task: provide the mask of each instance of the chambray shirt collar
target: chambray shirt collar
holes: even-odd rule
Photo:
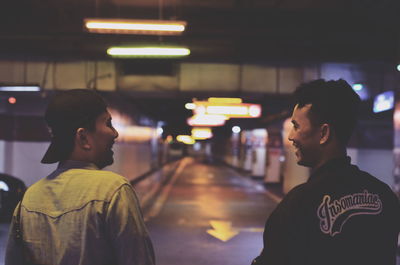
[[[99,168],[93,163],[88,162],[84,161],[69,160],[65,160],[67,161],[60,162],[57,168],[57,170],[66,171],[64,170],[75,169],[86,169],[99,170]]]
[[[49,175],[47,177],[48,180],[54,179],[64,172],[69,170],[72,169],[84,169],[95,170],[99,170],[99,168],[93,163],[82,161],[71,160],[67,160],[59,163],[57,168]]]

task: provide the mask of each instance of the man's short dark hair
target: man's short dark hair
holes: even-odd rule
[[[347,145],[357,122],[358,110],[361,100],[349,84],[344,79],[326,81],[322,79],[319,79],[300,85],[294,93],[294,104],[298,104],[299,108],[303,107],[308,104],[311,104],[310,114],[309,118],[313,125],[319,125],[323,123],[329,124],[333,130],[337,138],[342,144]]]

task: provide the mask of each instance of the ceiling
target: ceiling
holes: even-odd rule
[[[346,62],[375,61],[392,63],[400,60],[399,0],[194,0],[2,0],[0,11],[0,59],[47,60],[60,59],[107,59],[106,49],[114,45],[163,44],[174,44],[188,46],[191,50],[191,56],[181,60],[192,62],[232,62],[237,63],[289,61],[339,61]],[[156,19],[168,19],[186,20],[188,24],[187,29],[182,36],[168,36],[118,35],[92,34],[84,31],[82,21],[86,17]],[[194,97],[205,97],[209,95],[178,94],[159,94],[155,97],[133,93],[126,93],[127,98],[142,112],[158,120],[168,121],[169,131],[179,133],[190,128],[185,124],[186,118],[192,114],[182,107]],[[272,122],[288,115],[288,99],[277,95],[224,95],[219,96],[243,96],[245,101],[264,104],[263,118],[256,121],[242,120],[243,126],[252,127]]]
[[[187,45],[193,53],[185,60],[194,61],[230,61],[241,62],[281,60],[330,61],[348,61],[369,60],[392,61],[399,59],[399,46],[398,14],[400,1],[395,0],[217,0],[58,0],[2,0],[0,12],[0,57],[34,57],[97,58],[107,58],[104,50],[113,45],[147,44],[152,43]],[[100,17],[186,20],[188,24],[186,32],[181,36],[168,37],[91,34],[83,31],[82,20],[87,17]]]

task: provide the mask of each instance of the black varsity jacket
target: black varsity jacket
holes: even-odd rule
[[[400,229],[400,207],[399,200],[389,186],[351,164],[349,157],[343,157],[330,161],[312,173],[308,181],[292,189],[275,209],[266,222],[263,238],[264,242],[264,248],[260,256],[255,259],[252,264],[257,265],[375,265],[395,265],[397,242]]]

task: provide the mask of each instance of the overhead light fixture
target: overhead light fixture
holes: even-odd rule
[[[186,109],[191,110],[195,109],[196,105],[193,103],[186,103],[185,106]]]
[[[5,92],[36,92],[40,91],[40,87],[39,86],[35,86],[27,85],[29,86],[19,85],[9,85],[5,86],[0,86],[0,91]]]
[[[239,126],[233,126],[232,128],[232,132],[238,134],[236,133],[240,133],[241,129]]]
[[[185,29],[187,23],[184,21],[155,20],[145,20],[123,19],[113,19],[91,18],[85,18],[84,21],[85,29],[90,32],[95,33],[103,33],[108,34],[112,33],[117,34],[133,34],[156,35],[180,35]]]
[[[223,115],[229,118],[259,118],[262,113],[262,109],[260,104],[240,103],[211,103],[207,101],[194,101],[195,106],[194,112],[195,114],[218,115]]]
[[[17,101],[15,97],[9,97],[8,100],[9,103],[12,104],[16,104]]]
[[[242,99],[240,98],[225,98],[216,97],[212,97],[208,98],[208,100],[209,103],[214,103],[219,104],[217,103],[227,104],[231,103],[232,104],[238,104],[242,103]]]
[[[224,115],[211,115],[201,114],[197,114],[187,119],[187,124],[190,126],[222,126],[225,124],[226,118]]]
[[[207,110],[206,108],[208,114],[221,115],[236,115],[240,116],[243,115],[243,116],[248,114],[248,107],[246,106],[207,106]]]
[[[394,91],[386,91],[376,96],[374,100],[373,107],[373,112],[376,113],[381,112],[395,108],[394,107],[395,99],[395,95]]]
[[[176,140],[185,144],[191,145],[195,143],[195,141],[191,136],[187,135],[178,135],[176,139],[178,139]]]
[[[190,50],[188,48],[174,47],[112,47],[107,50],[107,54],[114,57],[151,57],[151,58],[158,57],[179,57],[186,56],[190,54]]]
[[[363,89],[363,85],[360,83],[355,83],[357,84],[353,84],[353,90],[357,91],[361,91]]]
[[[194,128],[191,130],[192,136],[192,138],[196,140],[203,140],[208,139],[213,137],[213,134],[210,128]]]

